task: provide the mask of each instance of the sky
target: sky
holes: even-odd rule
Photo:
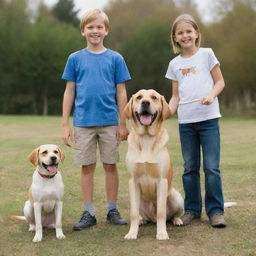
[[[111,0],[74,0],[75,8],[76,9],[80,9],[80,12],[77,14],[80,16],[87,11],[91,9],[97,8],[101,9],[105,7],[108,3]],[[210,21],[210,11],[207,7],[207,6],[210,2],[210,0],[196,0],[194,1],[198,4],[199,12],[201,13],[202,17],[205,22]],[[43,0],[45,4],[49,6],[50,7],[57,3],[57,0]]]

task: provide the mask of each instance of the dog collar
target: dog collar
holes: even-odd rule
[[[42,174],[38,171],[39,175],[44,178],[50,179],[54,177],[57,173],[57,171],[54,175],[50,176]]]

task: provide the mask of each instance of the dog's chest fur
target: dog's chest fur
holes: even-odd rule
[[[157,184],[161,178],[167,178],[169,181],[168,173],[169,168],[166,168],[166,164],[170,163],[169,154],[167,148],[168,136],[162,136],[166,131],[163,129],[159,135],[160,136],[137,136],[137,134],[132,131],[128,140],[129,146],[127,154],[126,161],[130,164],[126,165],[132,167],[129,171],[133,173],[132,174],[139,186],[142,198],[149,201],[156,201],[156,194]],[[129,140],[133,140],[133,143],[129,143]]]
[[[151,200],[155,201],[156,199],[156,187],[160,176],[158,164],[145,162],[146,163],[137,163],[135,166],[135,172],[134,174],[137,181],[139,185],[139,188],[141,192],[141,195],[144,200],[151,201]]]
[[[64,186],[61,175],[59,172],[54,177],[50,179],[44,178],[39,175],[37,171],[36,170],[33,176],[33,180],[31,189],[33,201],[38,202],[42,204],[43,210],[45,212],[50,212],[54,209],[56,202],[61,200],[63,196],[64,192]]]
[[[163,159],[161,158],[169,158],[168,152],[167,148],[168,138],[168,134],[166,130],[162,128],[156,136],[151,136],[147,134],[143,135],[142,136],[137,134],[134,130],[132,130],[128,138],[128,145],[129,145],[127,154],[127,158],[131,157],[131,163],[143,163],[147,162],[151,163],[155,163],[159,164]]]

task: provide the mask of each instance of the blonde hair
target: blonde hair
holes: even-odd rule
[[[201,34],[198,26],[195,20],[191,15],[187,14],[183,14],[179,16],[178,16],[173,23],[172,27],[171,40],[173,51],[176,54],[181,52],[183,50],[177,42],[175,42],[174,38],[176,31],[176,29],[179,23],[184,22],[191,24],[195,30],[198,34],[198,37],[195,42],[196,45],[199,49],[201,42]]]
[[[97,19],[98,18],[102,18],[105,26],[106,30],[109,30],[109,21],[108,17],[105,12],[102,11],[98,9],[94,9],[85,13],[82,18],[80,22],[80,31],[83,31],[85,26],[89,23]]]

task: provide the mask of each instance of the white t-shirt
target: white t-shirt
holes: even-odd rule
[[[221,117],[219,109],[219,105],[217,97],[214,100],[212,104],[208,105],[204,105],[200,103],[200,99],[211,91],[214,86],[214,81],[212,77],[210,72],[216,64],[220,64],[211,48],[199,48],[199,50],[192,56],[188,58],[183,58],[179,55],[170,61],[166,74],[166,78],[173,80],[178,82],[178,87],[180,102],[179,100],[178,113],[178,117],[179,123],[191,123],[198,122]]]

